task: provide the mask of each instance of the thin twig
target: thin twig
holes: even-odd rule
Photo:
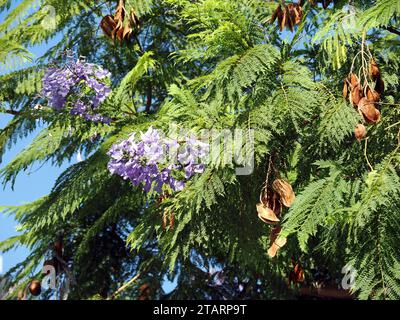
[[[368,158],[367,151],[368,139],[370,138],[366,138],[365,140],[364,155],[368,165],[371,171],[375,170],[374,169],[371,164]]]
[[[114,299],[124,291],[135,282],[140,278],[141,274],[139,273],[129,281],[121,287],[114,293],[110,296],[112,297],[107,298],[107,300],[112,300]]]

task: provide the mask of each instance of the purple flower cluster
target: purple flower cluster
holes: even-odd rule
[[[109,124],[112,121],[107,117],[102,116],[93,112],[107,97],[111,92],[110,87],[106,84],[104,80],[110,77],[110,73],[99,65],[87,63],[83,60],[79,59],[80,60],[67,62],[64,66],[57,68],[51,68],[47,69],[42,80],[43,84],[42,95],[47,98],[49,106],[57,110],[61,110],[68,105],[73,106],[70,110],[71,114],[83,117],[87,120]]]
[[[135,132],[128,139],[113,145],[108,154],[111,158],[107,168],[112,174],[116,174],[127,180],[130,180],[135,187],[142,184],[145,191],[149,192],[153,187],[156,192],[161,193],[164,185],[168,186],[175,191],[179,191],[183,189],[187,181],[197,173],[203,173],[205,169],[204,162],[209,150],[209,145],[196,139],[191,137],[181,141],[164,137],[162,133],[158,130],[150,127],[147,132],[140,134],[140,139],[136,139]]]

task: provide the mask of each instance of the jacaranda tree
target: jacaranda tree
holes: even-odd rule
[[[13,186],[16,178],[34,164],[48,162],[56,166],[73,163],[55,182],[51,193],[26,205],[0,208],[18,221],[20,234],[0,243],[3,253],[21,245],[30,248],[30,256],[8,272],[10,292],[8,298],[129,299],[249,299],[293,298],[312,287],[341,287],[346,271],[351,275],[348,288],[352,297],[362,299],[400,299],[400,2],[396,0],[355,1],[167,0],[74,1],[70,0],[0,0],[3,17],[0,26],[0,112],[14,117],[0,132],[0,155],[21,139],[39,131],[30,144],[0,171],[3,184]],[[33,61],[30,49],[50,42],[45,53]],[[47,290],[39,283],[47,275],[57,275],[54,286]],[[163,288],[166,279],[177,279],[176,289],[166,295]],[[75,163],[77,153],[84,159]]]

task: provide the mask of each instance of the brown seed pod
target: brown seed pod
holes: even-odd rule
[[[269,238],[270,240],[270,246],[274,241],[275,243],[275,241],[279,235],[280,231],[281,233],[281,227],[279,226],[274,227],[272,230],[271,230]]]
[[[282,10],[280,3],[273,13],[272,16],[269,21],[272,25],[276,20],[282,11]]]
[[[357,140],[360,141],[366,137],[366,129],[364,125],[362,124],[358,124],[355,129],[355,135]]]
[[[346,99],[347,99],[348,95],[348,83],[347,79],[345,79],[343,89],[343,98]]]
[[[291,31],[293,32],[295,23],[295,17],[294,4],[290,3],[292,4],[287,5],[285,9],[286,15],[287,16],[286,25],[290,30]]]
[[[351,89],[351,100],[353,104],[354,107],[356,107],[359,103],[362,98],[362,93],[361,86],[362,85],[358,84],[356,86]]]
[[[349,77],[349,80],[352,88],[353,88],[360,84],[360,83],[359,79],[357,75],[353,73],[351,73]]]
[[[276,215],[275,215],[274,211],[264,205],[265,204],[260,203],[256,205],[258,216],[264,223],[270,224],[272,225],[277,223],[280,221]]]
[[[382,77],[378,77],[376,80],[375,91],[379,93],[379,94],[383,94],[384,90],[385,90],[385,86],[384,81],[380,78]]]
[[[272,244],[268,250],[268,254],[271,258],[275,257],[280,248],[281,248],[287,243],[287,239],[285,238],[277,238]]]
[[[287,22],[286,22],[288,18],[287,15],[287,10],[285,10],[287,9],[283,10],[282,19],[281,17],[280,24],[280,31],[283,31]],[[279,16],[278,18],[278,23],[279,21]]]
[[[130,22],[131,26],[137,29],[141,28],[140,27],[140,21],[136,14],[136,13],[132,8],[132,11],[130,13]]]
[[[370,75],[373,79],[377,79],[381,74],[380,75],[380,70],[375,60],[374,59],[370,59],[369,64],[369,71]]]
[[[125,6],[125,2],[124,0],[120,0],[115,13],[114,18],[115,21],[118,29],[123,27],[123,23],[125,18],[126,13]]]
[[[272,183],[272,187],[275,192],[280,196],[280,200],[283,205],[289,208],[293,203],[295,199],[295,195],[293,191],[292,186],[286,181],[281,179],[277,179]]]
[[[100,26],[103,31],[109,38],[113,38],[114,31],[117,25],[113,17],[114,16],[108,15],[104,17],[103,18],[100,23]]]
[[[295,18],[294,20],[295,24],[300,24],[303,18],[303,10],[300,4],[295,4],[294,7],[295,14]]]
[[[362,113],[364,118],[367,123],[375,123],[379,122],[380,118],[380,113],[378,109],[376,109],[374,103],[370,101],[366,98],[364,97],[359,101],[358,108]]]
[[[41,293],[41,285],[40,281],[37,280],[33,280],[29,285],[29,287],[28,288],[30,293],[34,296],[39,296]]]
[[[369,86],[367,86],[366,90],[367,94],[366,96],[368,100],[374,102],[378,102],[380,99],[380,94]]]

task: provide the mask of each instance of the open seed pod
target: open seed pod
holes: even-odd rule
[[[277,254],[278,250],[286,244],[287,240],[286,238],[279,238],[279,235],[281,231],[281,227],[279,226],[277,226],[271,230],[270,237],[270,247],[268,250],[268,254],[272,259]]]
[[[364,97],[359,101],[358,108],[361,112],[364,118],[367,123],[376,123],[380,121],[381,114],[380,114],[379,110],[375,107],[374,103],[370,101],[366,98]]]
[[[296,25],[301,23],[301,22],[303,18],[303,10],[300,4],[300,3],[298,4],[294,4],[294,15],[295,19],[294,20]]]
[[[267,252],[269,257],[273,258],[274,257],[275,257],[280,248],[281,248],[287,243],[287,239],[285,238],[277,238],[271,245]]]
[[[293,32],[294,28],[294,20],[295,20],[293,8],[293,4],[290,4],[285,7],[286,25],[286,27],[291,31]]]
[[[280,4],[279,4],[275,11],[274,11],[272,16],[269,21],[272,25],[275,22],[277,18],[281,17],[283,14],[283,12]]]
[[[367,86],[366,91],[367,94],[366,95],[367,99],[372,102],[378,102],[380,100],[380,96],[382,96],[377,91],[373,89],[369,86]]]
[[[286,24],[287,16],[286,7],[283,11],[282,9],[282,15],[278,16],[278,21],[280,29],[280,31],[283,31],[287,23]]]
[[[121,44],[125,41],[129,40],[134,31],[139,29],[140,25],[139,20],[134,10],[132,10],[128,13],[125,7],[125,0],[119,0],[119,2],[114,16],[108,15],[103,18],[100,25],[106,35],[113,40],[118,39]]]
[[[364,125],[362,124],[358,124],[355,129],[355,135],[357,140],[360,141],[366,137],[366,129]]]
[[[352,102],[354,107],[356,107],[362,97],[362,87],[359,79],[356,74],[352,73],[346,78],[346,80],[350,89],[351,98],[351,102]]]
[[[283,205],[289,208],[293,203],[295,199],[295,195],[291,186],[287,181],[281,179],[277,179],[272,183],[272,187],[275,192],[280,196],[280,200]]]
[[[258,216],[264,223],[270,224],[272,225],[277,223],[280,221],[278,217],[275,214],[273,210],[267,207],[262,203],[260,203],[256,205]]]
[[[117,25],[113,17],[114,16],[108,15],[104,17],[103,18],[101,21],[100,26],[105,34],[110,38],[114,38],[114,30],[116,29]]]
[[[353,88],[360,84],[360,83],[359,79],[357,75],[353,73],[351,73],[349,77],[349,80],[352,88]]]
[[[271,209],[275,214],[278,218],[281,215],[282,211],[282,204],[280,200],[279,194],[276,193],[273,189],[269,187],[264,191],[264,195],[260,198],[260,203],[264,204],[264,206]]]
[[[375,60],[374,59],[370,59],[369,64],[369,70],[370,76],[374,79],[376,79],[381,76],[380,70]]]

